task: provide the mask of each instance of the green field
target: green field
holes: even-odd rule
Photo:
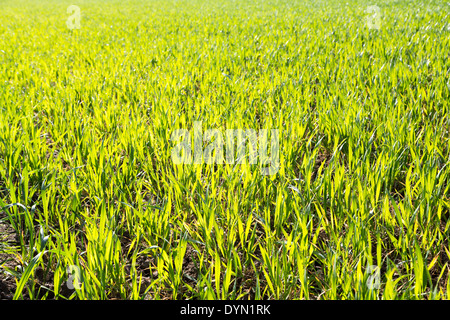
[[[0,0],[0,299],[438,299],[450,299],[450,148],[450,4],[445,1],[263,0],[46,1]],[[224,135],[227,129],[279,130],[279,167],[274,174],[262,175],[262,161],[251,163],[175,163],[171,154],[178,142],[171,138],[174,130],[193,130],[195,122],[202,122],[202,130],[216,129]],[[79,29],[69,28],[71,16],[69,4],[80,7]],[[366,10],[371,5],[378,5],[380,21]]]

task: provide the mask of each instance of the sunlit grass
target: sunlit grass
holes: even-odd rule
[[[450,286],[449,269],[449,170],[450,33],[448,29],[450,5],[439,1],[262,1],[78,1],[81,11],[81,29],[72,31],[66,27],[68,1],[13,1],[0,1],[0,220],[14,230],[17,241],[1,243],[0,277],[16,280],[15,298],[108,299],[448,299]],[[180,165],[172,163],[170,134],[176,129],[192,129],[194,121],[203,121],[203,129],[278,129],[280,133],[280,170],[274,176],[261,176],[260,165]],[[382,14],[380,30],[367,29],[365,7],[377,4]],[[67,290],[68,266],[78,266],[82,285],[80,289]],[[380,269],[379,287],[369,285],[374,265]],[[51,279],[43,281],[36,270],[40,270]]]

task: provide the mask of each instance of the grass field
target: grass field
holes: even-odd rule
[[[42,1],[0,0],[0,298],[11,299],[450,299],[450,167],[450,79],[450,4],[445,1],[315,1],[263,0],[85,1]],[[279,164],[275,174],[262,175],[262,163],[175,163],[171,155],[177,142],[170,138],[175,130],[193,130],[195,122],[201,122],[203,131],[215,128],[225,136],[226,129],[278,130]],[[69,4],[80,7],[80,29],[67,27]],[[378,25],[370,27],[369,5],[380,8]]]

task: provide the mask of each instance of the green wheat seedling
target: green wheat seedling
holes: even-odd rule
[[[1,2],[0,33],[0,279],[11,284],[10,298],[17,299],[438,299],[449,299],[450,165],[449,6],[439,1],[321,1],[260,0],[230,1],[79,1],[80,21],[71,20],[70,2],[7,0]],[[261,175],[261,162],[174,163],[171,152],[178,142],[171,139],[174,130],[191,128],[200,121],[204,130],[279,130],[279,169],[274,175]],[[377,28],[369,28],[367,6],[378,6]]]

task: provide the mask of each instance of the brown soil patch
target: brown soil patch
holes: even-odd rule
[[[16,289],[16,285],[15,280],[13,276],[5,272],[5,268],[14,269],[18,263],[15,258],[15,256],[11,254],[6,252],[9,247],[15,244],[16,240],[16,236],[14,230],[7,224],[3,221],[6,217],[6,214],[4,212],[0,212],[0,299],[12,299]]]

